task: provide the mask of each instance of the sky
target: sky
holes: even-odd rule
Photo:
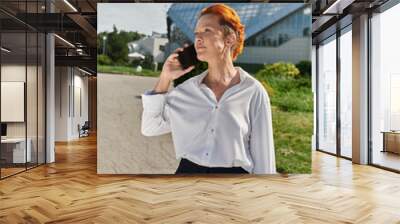
[[[144,34],[150,35],[153,31],[161,33],[167,33],[166,14],[171,3],[98,3],[97,6],[98,13],[97,30],[98,33],[105,31],[112,32],[114,23],[118,30],[133,31],[137,31]]]

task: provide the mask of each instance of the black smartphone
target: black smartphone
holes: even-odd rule
[[[183,69],[185,69],[193,65],[195,65],[199,62],[197,58],[197,54],[193,43],[187,47],[185,47],[183,51],[179,52],[178,53],[178,59]]]

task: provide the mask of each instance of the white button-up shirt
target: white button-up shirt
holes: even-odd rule
[[[267,93],[260,82],[239,67],[235,67],[240,72],[240,82],[226,90],[218,102],[212,90],[205,85],[202,81],[207,74],[207,70],[200,74],[187,80],[166,93],[154,94],[152,90],[147,90],[142,96],[143,109],[141,129],[142,134],[146,136],[156,136],[171,132],[177,159],[185,158],[199,165],[210,167],[241,167],[250,173],[257,174],[276,174],[275,156],[270,101]]]

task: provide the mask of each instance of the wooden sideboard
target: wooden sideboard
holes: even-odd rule
[[[390,152],[398,154],[400,154],[400,131],[385,131],[387,132],[382,132],[383,134],[383,152]]]

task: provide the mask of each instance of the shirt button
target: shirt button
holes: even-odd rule
[[[211,129],[211,132],[214,132],[214,129]]]
[[[208,156],[208,153],[205,154]]]

